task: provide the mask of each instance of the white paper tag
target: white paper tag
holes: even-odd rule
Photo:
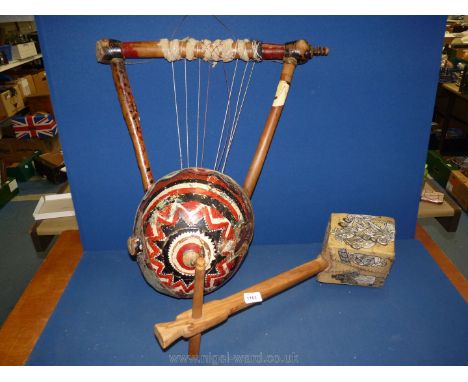
[[[453,186],[449,181],[446,186],[446,189],[451,192],[453,191]]]
[[[249,304],[261,302],[263,301],[260,292],[254,292],[250,293],[244,293],[244,300],[246,304]]]
[[[286,81],[282,80],[278,83],[277,89],[274,100],[272,106],[274,107],[283,106],[286,100],[288,93],[289,89],[289,85]]]
[[[18,187],[18,185],[16,179],[12,180],[8,185],[9,185],[10,192],[11,192],[15,191]]]

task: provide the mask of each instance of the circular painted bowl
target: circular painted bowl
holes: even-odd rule
[[[133,234],[128,241],[129,252],[137,257],[137,261],[147,282],[159,292],[179,298],[187,298],[192,296],[194,287],[194,265],[198,256],[203,256],[206,263],[204,293],[212,292],[223,284],[234,274],[241,264],[253,237],[254,219],[251,203],[242,188],[230,177],[217,171],[200,168],[187,168],[169,174],[152,185],[143,197],[136,214]]]

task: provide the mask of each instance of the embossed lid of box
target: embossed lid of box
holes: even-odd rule
[[[379,287],[382,286],[394,261],[395,255],[394,243],[395,237],[395,223],[393,218],[381,216],[362,215],[342,213],[333,213],[330,217],[322,249],[322,255],[330,265],[325,271],[318,275],[317,280],[321,282]]]

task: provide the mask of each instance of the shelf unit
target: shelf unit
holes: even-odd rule
[[[13,61],[8,64],[0,66],[0,73],[3,72],[7,71],[14,68],[35,60],[40,59],[43,57],[41,53],[32,56],[24,59],[18,60]],[[1,129],[1,125],[9,121],[12,117],[11,116],[4,119],[0,119],[0,127]],[[18,112],[23,110],[27,107],[25,105],[22,109],[18,110]],[[1,134],[0,137],[1,139]]]
[[[42,54],[38,54],[24,59],[14,61],[9,63],[10,64],[2,65],[0,67],[0,72],[3,72],[22,65],[29,62],[42,58]]]
[[[468,155],[468,95],[460,93],[457,85],[450,83],[439,84],[434,112],[434,120],[441,124],[441,133],[440,140],[438,147],[442,155]],[[464,138],[449,138],[448,133],[451,128],[459,130],[463,132]]]
[[[419,204],[418,218],[436,218],[438,221],[444,228],[448,232],[456,232],[457,230],[461,214],[461,209],[457,203],[449,196],[446,190],[442,187],[432,178],[428,177],[425,181],[424,186],[429,191],[436,192],[440,192],[444,194],[444,200],[442,204],[435,204],[421,200]]]

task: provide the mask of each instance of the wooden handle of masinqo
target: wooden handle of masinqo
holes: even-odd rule
[[[221,300],[215,300],[203,305],[203,312],[202,317],[196,319],[192,317],[192,310],[188,310],[178,315],[174,321],[170,322],[156,324],[154,327],[155,334],[162,348],[166,348],[181,337],[189,338],[219,324],[228,319],[229,316],[239,311],[256,304],[249,304],[244,301],[244,293],[259,292],[264,300],[284,291],[297,284],[323,271],[328,265],[327,261],[319,256],[318,258],[243,290]]]
[[[257,145],[255,153],[250,164],[248,172],[244,181],[243,187],[248,197],[251,198],[261,173],[272,141],[285,104],[295,69],[297,64],[295,60],[284,61],[280,78],[274,100]]]

